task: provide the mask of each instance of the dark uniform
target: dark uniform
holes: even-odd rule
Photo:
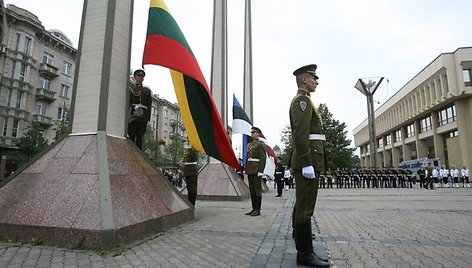
[[[247,155],[248,154],[245,171],[248,176],[249,187],[250,191],[252,210],[244,214],[252,216],[259,216],[260,214],[262,198],[262,179],[260,176],[263,172],[265,167],[266,161],[266,155],[263,142],[258,139],[254,139],[248,144],[247,151],[248,149]],[[260,134],[261,132],[259,128],[253,127],[251,133],[256,132]]]
[[[285,167],[283,166],[281,161],[279,157],[278,159],[277,166],[275,170],[274,180],[277,188],[277,193],[276,197],[280,197],[282,196],[283,188],[283,180],[285,171]]]
[[[297,264],[321,267],[329,267],[328,263],[319,259],[313,252],[312,238],[311,219],[313,215],[316,202],[320,172],[325,172],[324,145],[324,135],[321,134],[322,130],[321,119],[319,112],[313,104],[310,98],[310,92],[314,92],[318,83],[318,77],[315,72],[317,67],[314,63],[297,69],[293,74],[297,77],[298,92],[291,102],[289,114],[293,146],[293,150],[291,158],[291,167],[294,172],[296,188],[296,199],[293,216],[295,230],[295,242],[297,250]],[[314,168],[315,174],[311,174],[311,167]],[[305,177],[304,175],[317,177]]]
[[[184,157],[184,162],[183,173],[185,177],[187,186],[188,197],[188,201],[195,206],[196,199],[197,195],[197,188],[198,170],[197,165],[198,159],[198,155],[196,150],[191,146],[187,151]]]
[[[131,115],[128,124],[128,134],[130,139],[135,143],[138,148],[142,149],[143,137],[147,127],[147,123],[150,119],[152,102],[151,89],[142,86],[144,85],[138,83],[134,84],[129,84],[129,107]],[[145,72],[142,70],[137,70],[134,72],[135,80],[137,76],[145,77]],[[138,111],[137,104],[141,104],[147,108],[141,108],[142,112]]]

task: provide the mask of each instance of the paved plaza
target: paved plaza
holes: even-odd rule
[[[331,258],[332,267],[472,267],[472,188],[426,190],[416,188],[412,189],[320,189],[316,212],[316,221],[314,228],[319,234],[316,243],[318,247],[324,244]],[[252,217],[243,215],[250,209],[250,201],[197,201],[195,220],[127,246],[119,254],[102,256],[93,251],[0,243],[0,267],[274,267],[296,267],[296,252],[291,233],[291,210],[294,200],[294,190],[283,191],[283,198],[275,198],[276,191],[270,183],[270,192],[263,195],[262,216]]]

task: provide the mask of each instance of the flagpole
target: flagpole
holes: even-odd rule
[[[252,34],[251,11],[251,0],[245,0],[245,23],[244,46],[244,75],[243,82],[244,80],[243,97],[243,107],[249,117],[249,119],[254,123],[253,112],[253,89],[252,58]]]
[[[227,68],[227,13],[227,0],[214,0],[213,34],[212,60],[211,71],[211,80],[210,85],[211,91],[224,126],[226,130],[228,125],[227,99],[228,86],[227,79],[228,75]]]

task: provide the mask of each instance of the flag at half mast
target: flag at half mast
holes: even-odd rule
[[[159,0],[150,0],[147,34],[143,55],[142,65],[148,64],[159,65],[170,69],[176,95],[185,128],[191,145],[198,150],[235,168],[241,169],[234,153],[226,131],[207,84],[196,59],[185,37],[163,1]]]

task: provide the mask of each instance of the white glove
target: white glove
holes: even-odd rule
[[[310,179],[314,179],[315,177],[315,172],[313,166],[306,166],[302,168],[302,175],[307,178]]]
[[[260,172],[258,172],[257,175],[258,177],[262,177],[264,174]]]

